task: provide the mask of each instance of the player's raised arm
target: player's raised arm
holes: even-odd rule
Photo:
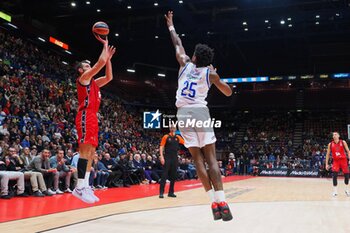
[[[210,83],[214,84],[223,94],[227,96],[231,96],[232,94],[232,90],[230,86],[226,83],[221,80],[219,75],[217,73],[215,68],[211,65],[208,67],[210,70],[209,79]]]
[[[113,56],[116,50],[115,47],[111,46],[108,46],[107,53],[106,73],[104,77],[103,76],[95,80],[97,85],[100,87],[102,87],[108,83],[113,79],[113,75],[111,59]]]
[[[108,48],[109,48],[108,44],[108,40],[106,37],[106,40],[99,39],[103,44],[103,49],[98,60],[92,68],[83,73],[79,79],[79,82],[84,85],[88,85],[93,77],[94,76],[105,66],[108,59]]]
[[[325,163],[326,167],[325,165],[327,171],[328,169],[329,171],[329,165],[328,165],[330,154],[330,143],[329,143],[327,148],[326,159]]]
[[[165,16],[168,28],[169,29],[172,41],[175,48],[176,54],[176,58],[182,68],[186,63],[190,61],[190,58],[186,55],[184,47],[183,47],[181,39],[179,37],[176,32],[173,21],[173,12],[171,11],[169,11]]]

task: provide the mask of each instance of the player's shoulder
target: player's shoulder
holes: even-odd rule
[[[90,86],[93,82],[94,84],[95,80],[93,78],[88,81],[89,82],[84,82],[83,78],[81,77],[83,76],[79,76],[76,80],[77,86],[85,87]]]
[[[184,63],[180,66],[180,69],[184,69],[195,65],[190,61],[188,61]]]

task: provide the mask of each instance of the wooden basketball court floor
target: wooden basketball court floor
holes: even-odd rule
[[[225,183],[226,196],[234,216],[233,220],[229,222],[213,221],[208,198],[201,187],[189,190],[177,192],[178,197],[174,199],[169,198],[159,199],[158,196],[154,196],[59,213],[13,221],[0,224],[0,232],[72,232],[76,233],[83,232],[111,232],[154,233],[163,232],[170,233],[174,232],[188,233],[223,232],[246,233],[327,233],[350,233],[350,198],[345,195],[343,182],[339,179],[338,192],[338,197],[331,197],[332,183],[330,179],[307,178],[288,178],[259,177]]]

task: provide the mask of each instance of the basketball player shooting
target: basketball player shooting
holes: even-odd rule
[[[349,174],[348,159],[346,155],[350,156],[350,152],[347,144],[345,140],[340,140],[340,136],[338,132],[333,132],[333,141],[328,144],[327,152],[326,157],[326,169],[328,170],[331,168],[328,164],[330,156],[330,152],[332,153],[333,165],[332,164],[333,180],[333,194],[332,194],[334,197],[338,195],[337,184],[338,184],[337,179],[340,168],[344,174],[344,182],[346,187],[345,192],[346,196],[350,196],[349,188]]]
[[[211,64],[214,56],[213,50],[206,45],[201,44],[197,44],[192,59],[187,56],[181,40],[177,34],[173,22],[173,12],[169,11],[165,17],[170,34],[176,53],[176,58],[180,65],[177,94],[176,95],[177,117],[179,121],[186,121],[189,115],[194,119],[198,121],[204,121],[210,119],[209,111],[207,107],[206,97],[211,85],[214,84],[225,96],[230,96],[232,91],[229,85],[222,81],[214,68]],[[211,201],[214,220],[219,220],[228,221],[233,218],[228,205],[225,200],[225,196],[219,167],[217,161],[215,147],[216,138],[212,127],[206,129],[194,127],[184,128],[179,128],[185,142],[185,145],[189,150],[194,159],[198,176],[200,179]],[[205,161],[208,165],[209,171],[206,170]]]
[[[103,49],[98,60],[95,65],[91,67],[89,61],[85,60],[80,62],[76,67],[79,76],[76,81],[78,96],[78,112],[76,118],[76,126],[78,134],[79,152],[80,156],[77,164],[78,170],[78,183],[73,192],[74,196],[87,203],[93,203],[99,201],[99,198],[95,196],[93,191],[89,185],[89,179],[92,162],[98,143],[98,124],[97,113],[98,113],[101,100],[100,88],[110,82],[113,78],[111,59],[115,52],[115,48],[108,45],[108,38],[102,39],[99,35],[95,34],[95,36],[103,45]],[[106,71],[105,76],[95,79],[94,78],[105,65]]]

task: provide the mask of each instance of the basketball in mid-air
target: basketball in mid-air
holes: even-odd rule
[[[104,22],[99,21],[101,22],[97,22],[93,25],[92,30],[92,32],[98,35],[103,36],[107,36],[109,33],[109,29],[108,25]]]

